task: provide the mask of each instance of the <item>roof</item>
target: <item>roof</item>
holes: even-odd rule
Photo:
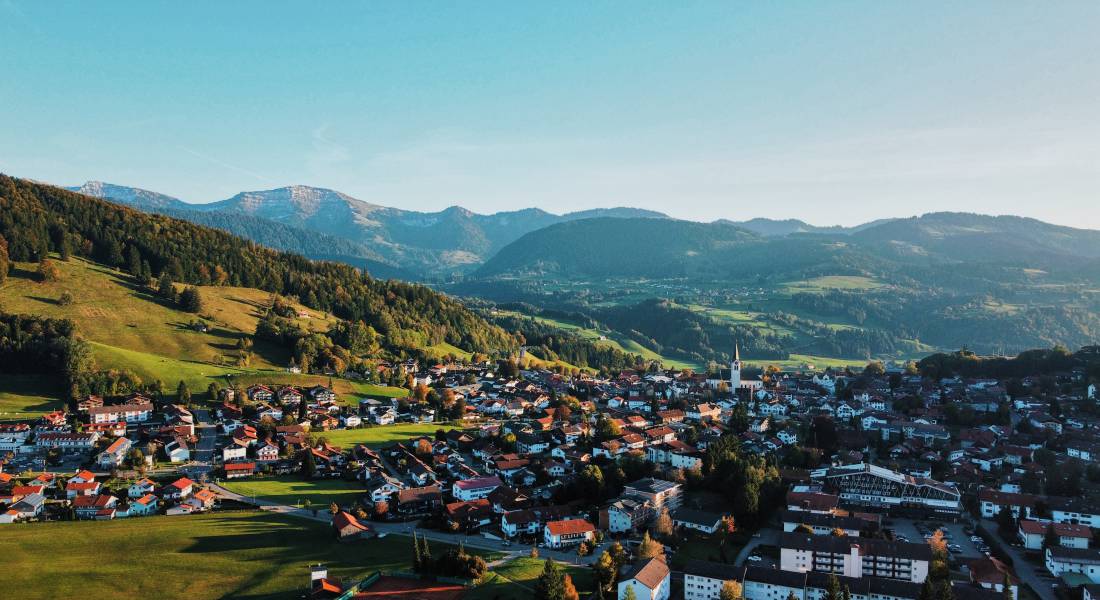
[[[718,523],[722,519],[722,514],[705,511],[682,507],[675,510],[671,515],[674,521],[678,521],[711,527]]]
[[[685,574],[725,581],[730,580],[741,580],[744,574],[744,568],[735,566],[730,564],[692,559],[687,561],[683,569]]]
[[[182,490],[194,484],[194,482],[188,478],[182,477],[169,485],[170,487],[174,487],[180,490]]]
[[[225,463],[224,468],[227,472],[232,471],[253,471],[256,466],[254,462],[241,462],[237,463]]]
[[[657,494],[671,490],[679,486],[679,484],[673,482],[652,478],[644,478],[626,485],[627,488],[645,493],[653,494]]]
[[[595,526],[583,519],[566,519],[568,520],[552,521],[547,523],[546,528],[550,530],[551,535],[556,536],[584,533],[586,532],[595,531]]]
[[[828,536],[818,536],[791,532],[781,534],[779,540],[780,547],[819,552],[826,552],[838,554],[848,554],[854,546],[858,548],[860,555],[867,556],[879,555],[901,557],[920,560],[930,561],[933,556],[929,544],[900,542],[869,538],[855,538]]]
[[[500,478],[496,476],[490,476],[488,477],[483,477],[457,481],[454,485],[459,489],[464,490],[478,489],[490,487],[497,487],[503,484]]]
[[[96,406],[90,407],[88,411],[90,415],[107,414],[112,414],[122,412],[133,412],[152,411],[154,406],[150,403],[143,403],[120,404],[116,405]]]
[[[1074,537],[1087,538],[1091,539],[1091,531],[1088,526],[1068,523],[1045,523],[1037,521],[1024,519],[1019,521],[1019,528],[1026,534],[1032,534],[1045,535],[1048,529],[1053,527],[1055,534],[1061,537]]]
[[[625,578],[636,580],[650,589],[657,589],[664,580],[669,577],[670,573],[669,569],[663,560],[655,557],[634,565],[627,574]]]

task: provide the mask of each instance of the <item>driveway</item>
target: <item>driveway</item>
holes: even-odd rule
[[[1039,572],[1046,573],[1045,567],[1035,565],[1027,560],[1021,547],[1011,545],[1002,538],[998,532],[997,523],[991,520],[984,519],[980,522],[987,533],[992,537],[990,541],[998,546],[1007,556],[1011,557],[1016,575],[1033,590],[1043,600],[1056,600],[1057,596],[1049,581],[1043,579],[1039,576]]]
[[[748,557],[758,545],[766,545],[777,546],[779,540],[780,530],[775,528],[768,528],[764,529],[760,529],[738,553],[734,561],[735,566],[740,566],[744,565]],[[765,566],[765,561],[752,563],[757,566]],[[768,564],[774,565],[774,561],[768,561]]]

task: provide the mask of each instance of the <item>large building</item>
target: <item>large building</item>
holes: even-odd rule
[[[655,478],[643,478],[625,486],[623,496],[633,496],[643,498],[658,512],[665,507],[672,512],[681,505],[682,500],[681,496],[682,490],[680,484]]]
[[[957,514],[961,507],[959,491],[953,486],[927,478],[911,476],[870,464],[856,463],[850,465],[820,469],[812,473],[813,478],[822,482],[827,491],[838,494],[842,503],[853,506],[910,513]]]
[[[868,576],[921,583],[927,578],[933,552],[928,544],[895,542],[871,538],[855,538],[789,533],[780,535],[780,568],[785,571],[796,572],[824,572],[856,578]]]

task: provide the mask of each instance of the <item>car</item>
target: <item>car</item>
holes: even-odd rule
[[[758,562],[762,561],[762,557],[758,555],[750,555],[747,559],[751,562]]]

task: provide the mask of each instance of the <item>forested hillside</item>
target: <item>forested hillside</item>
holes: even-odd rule
[[[299,299],[308,307],[354,322],[362,321],[381,334],[384,346],[396,350],[446,343],[468,350],[485,352],[515,347],[515,339],[501,328],[489,324],[456,301],[422,286],[374,279],[348,265],[331,262],[315,262],[293,254],[268,249],[217,230],[158,215],[152,215],[51,186],[0,175],[0,236],[7,240],[10,260],[35,262],[56,251],[62,258],[77,254],[126,271],[145,281],[166,275],[173,281],[197,285],[231,285],[258,289]]]

